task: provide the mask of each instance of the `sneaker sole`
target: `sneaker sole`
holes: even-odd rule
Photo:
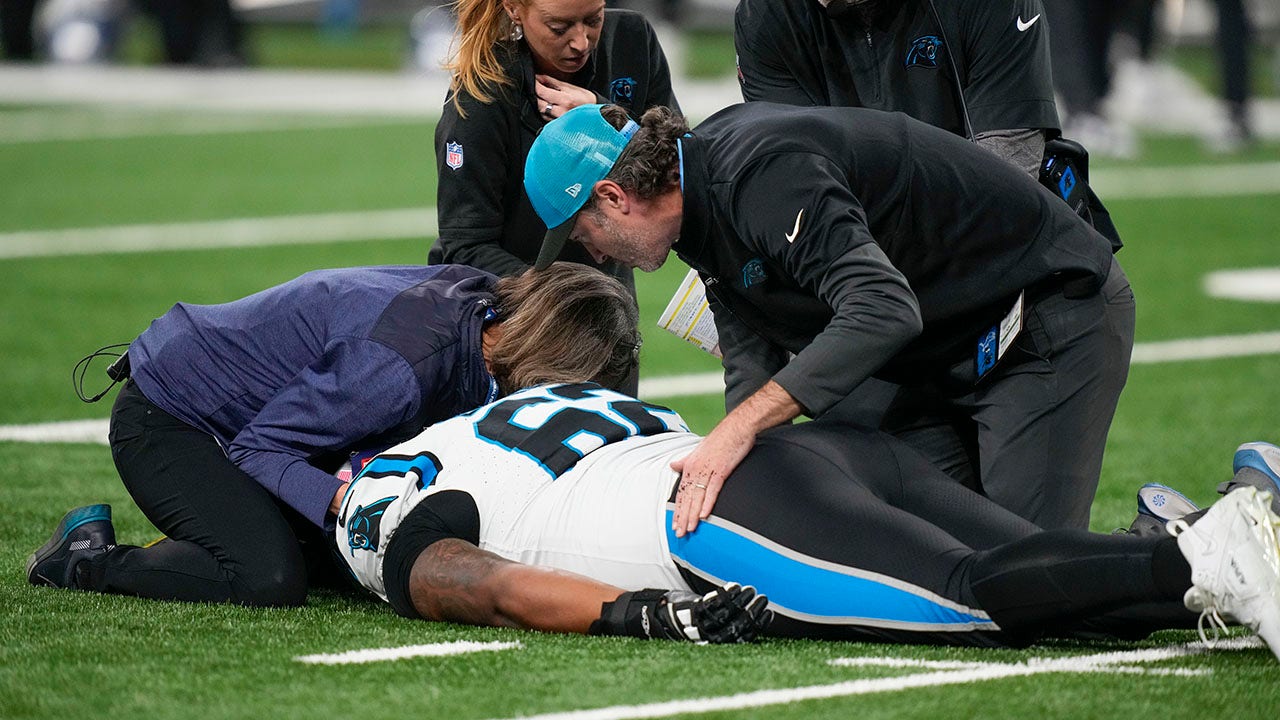
[[[99,521],[111,521],[111,515],[110,506],[106,504],[97,504],[74,509],[64,516],[48,541],[28,557],[26,564],[26,573],[28,582],[32,582],[32,574],[36,565],[40,562],[48,558],[67,536],[77,528],[87,523]]]
[[[1245,468],[1251,468],[1267,476],[1275,486],[1273,494],[1280,493],[1280,449],[1268,443],[1255,442],[1241,445],[1237,450],[1233,458],[1233,473]],[[1269,456],[1274,456],[1274,466]]]
[[[1137,495],[1138,514],[1147,516],[1163,522],[1173,520],[1201,510],[1201,508],[1180,492],[1170,487],[1157,483],[1147,483],[1140,488]],[[1144,495],[1144,491],[1150,491],[1152,502],[1148,503]],[[1162,504],[1156,505],[1163,498]]]

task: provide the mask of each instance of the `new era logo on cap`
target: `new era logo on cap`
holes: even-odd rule
[[[575,183],[567,188],[565,188],[565,192],[572,197],[576,199],[582,188],[581,183]]]

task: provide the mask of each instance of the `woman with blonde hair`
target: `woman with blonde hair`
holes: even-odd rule
[[[666,58],[648,21],[640,13],[605,8],[604,0],[455,0],[458,24],[455,58],[446,66],[452,73],[451,89],[435,137],[438,176],[439,239],[429,253],[430,262],[467,264],[502,276],[521,272],[534,261],[546,230],[523,191],[524,162],[534,139],[545,123],[578,105],[601,102],[616,103],[637,117],[653,105],[677,108]],[[561,258],[599,268],[619,279],[634,294],[632,271],[611,261],[598,263],[578,248]]]

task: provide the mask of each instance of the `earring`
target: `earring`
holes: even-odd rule
[[[513,22],[513,27],[510,34],[510,38],[513,42],[523,39],[524,35],[523,26],[519,23]]]

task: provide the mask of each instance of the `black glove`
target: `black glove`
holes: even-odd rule
[[[767,609],[767,597],[756,593],[753,587],[730,583],[703,596],[684,591],[648,589],[624,593],[615,601],[603,604],[601,617],[591,625],[589,633],[593,635],[617,635],[653,639],[671,639],[715,643],[750,642],[772,622],[773,612]]]

